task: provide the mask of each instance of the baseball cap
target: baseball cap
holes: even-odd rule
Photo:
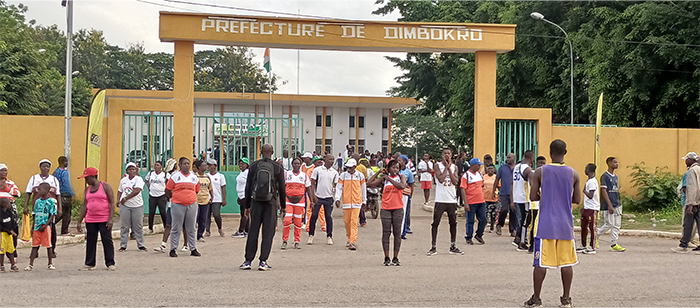
[[[472,158],[469,162],[470,165],[483,165],[483,164],[479,159],[479,158],[474,157],[476,158]]]
[[[0,170],[6,169],[4,170],[8,169],[6,165],[4,164],[0,164]]]
[[[356,160],[351,158],[351,159],[348,160],[345,164],[346,167],[355,167],[357,165],[357,161]]]
[[[80,179],[84,178],[88,176],[97,176],[98,174],[98,169],[91,167],[89,167],[85,169],[83,173],[78,179]]]
[[[313,156],[312,153],[308,152],[306,152],[300,157],[305,158],[312,158],[313,160]]]
[[[210,159],[212,158],[208,159],[207,160],[207,164],[210,165],[217,165],[217,161],[214,159]]]
[[[249,164],[249,159],[244,157],[245,158],[241,158],[240,161],[245,162],[243,163]]]
[[[42,163],[47,163],[51,166],[52,164],[50,160],[46,159],[42,159],[39,163],[39,165],[44,164]]]
[[[134,163],[132,162],[128,162],[130,163],[127,163],[125,169],[129,169],[127,168],[131,167],[137,168],[137,165]]]
[[[690,159],[698,160],[698,156],[699,155],[694,152],[689,152],[683,157],[682,158],[683,160]]]
[[[407,155],[401,155],[400,158],[404,160],[405,163],[408,163],[409,159]]]
[[[312,162],[314,162],[321,159],[321,157],[319,156],[315,156],[312,160]]]

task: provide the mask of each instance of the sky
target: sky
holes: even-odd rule
[[[143,44],[148,52],[173,52],[173,43],[160,43],[158,35],[159,11],[173,11],[248,15],[287,16],[278,13],[287,13],[331,17],[341,19],[394,21],[401,16],[396,12],[385,16],[371,15],[372,11],[379,7],[374,0],[257,0],[253,1],[237,0],[193,0],[189,2],[214,4],[222,6],[255,9],[277,12],[272,14],[167,2],[163,0],[74,0],[74,30],[83,29],[95,29],[102,30],[108,43],[122,47],[136,43]],[[299,52],[299,72],[297,76],[297,50],[281,49],[272,49],[271,56],[273,71],[282,80],[288,82],[284,85],[278,84],[278,93],[297,94],[386,96],[386,91],[397,84],[394,79],[402,73],[395,67],[384,56],[395,56],[402,57],[406,54],[395,53],[323,51],[303,50]],[[61,0],[8,0],[8,4],[25,4],[29,9],[26,14],[27,20],[34,19],[37,24],[46,26],[56,24],[61,30],[66,31],[66,10],[61,5]],[[256,55],[255,60],[262,68],[264,48],[251,48]],[[211,49],[211,46],[196,45],[194,50]]]

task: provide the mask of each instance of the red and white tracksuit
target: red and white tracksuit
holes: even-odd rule
[[[302,226],[302,217],[304,214],[306,199],[305,195],[307,187],[311,186],[310,178],[303,171],[296,174],[292,171],[288,171],[285,173],[287,201],[286,202],[286,213],[283,228],[283,241],[287,242],[289,238],[292,222],[294,225],[294,242],[296,243],[300,242]],[[289,197],[294,197],[299,196],[302,198],[296,203],[292,203]]]

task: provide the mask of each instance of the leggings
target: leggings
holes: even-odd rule
[[[149,230],[153,231],[154,220],[156,213],[156,209],[157,209],[161,217],[162,222],[165,228],[166,220],[166,209],[168,198],[164,195],[157,197],[149,196],[149,207],[148,224]]]
[[[381,209],[380,213],[383,231],[382,236],[382,243],[384,251],[389,251],[390,244],[389,240],[392,233],[394,237],[394,251],[397,252],[400,250],[401,242],[402,242],[401,235],[401,226],[403,222],[403,215],[404,217],[403,208],[390,210]]]
[[[242,205],[244,200],[239,198],[237,201],[240,207],[240,222],[238,232],[241,233],[243,232],[248,233],[250,225],[250,217],[246,216],[245,214],[245,210]]]
[[[432,227],[432,245],[435,246],[438,232],[438,227],[442,218],[443,214],[447,211],[450,228],[451,243],[455,244],[456,240],[456,234],[457,224],[456,215],[456,211],[457,203],[442,203],[436,202],[434,208],[433,220]]]
[[[210,216],[209,209],[211,204],[200,204],[198,208],[197,217],[196,219],[197,223],[197,240],[202,239],[205,231],[208,224],[208,220],[210,223]]]
[[[219,230],[222,228],[222,224],[221,211],[222,203],[220,202],[215,202],[210,204],[209,213],[209,217],[206,222],[207,223],[206,230],[208,232],[210,232],[211,220],[211,216],[213,216]]]

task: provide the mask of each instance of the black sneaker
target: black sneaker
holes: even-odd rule
[[[460,250],[455,246],[451,246],[449,250],[449,253],[452,254],[463,255],[464,253],[464,252]]]
[[[172,257],[178,257],[178,256],[175,250],[170,250],[170,252],[169,256]]]
[[[476,239],[479,244],[481,245],[485,244],[485,240],[484,242],[483,237],[479,236],[475,236],[474,239]]]
[[[126,250],[126,248],[122,247],[117,251],[120,252],[125,252]]]
[[[474,245],[474,241],[473,243],[472,239],[466,239],[466,244],[469,245]]]
[[[537,307],[542,307],[542,303],[541,299],[534,299],[534,294],[529,300],[524,303],[524,307],[528,308]]]
[[[428,256],[432,256],[437,254],[436,247],[435,249],[434,247],[430,249],[427,253]]]
[[[527,245],[523,243],[522,243],[515,249],[520,252],[525,252],[529,250],[528,245]]]
[[[385,257],[383,265],[385,266],[389,266],[391,263],[391,261],[389,257]]]
[[[140,247],[137,249],[141,252],[147,252],[148,250],[148,249],[144,247]]]
[[[196,249],[194,250],[192,250],[190,254],[190,256],[200,257],[201,255]]]
[[[398,258],[396,257],[394,257],[392,261],[391,265],[396,266],[400,266],[400,263]]]
[[[561,304],[560,307],[568,308],[572,307],[572,302],[571,297],[566,298],[562,297],[560,297]]]
[[[700,246],[697,247],[693,249],[691,250],[693,251],[697,251],[695,252],[700,251]]]

